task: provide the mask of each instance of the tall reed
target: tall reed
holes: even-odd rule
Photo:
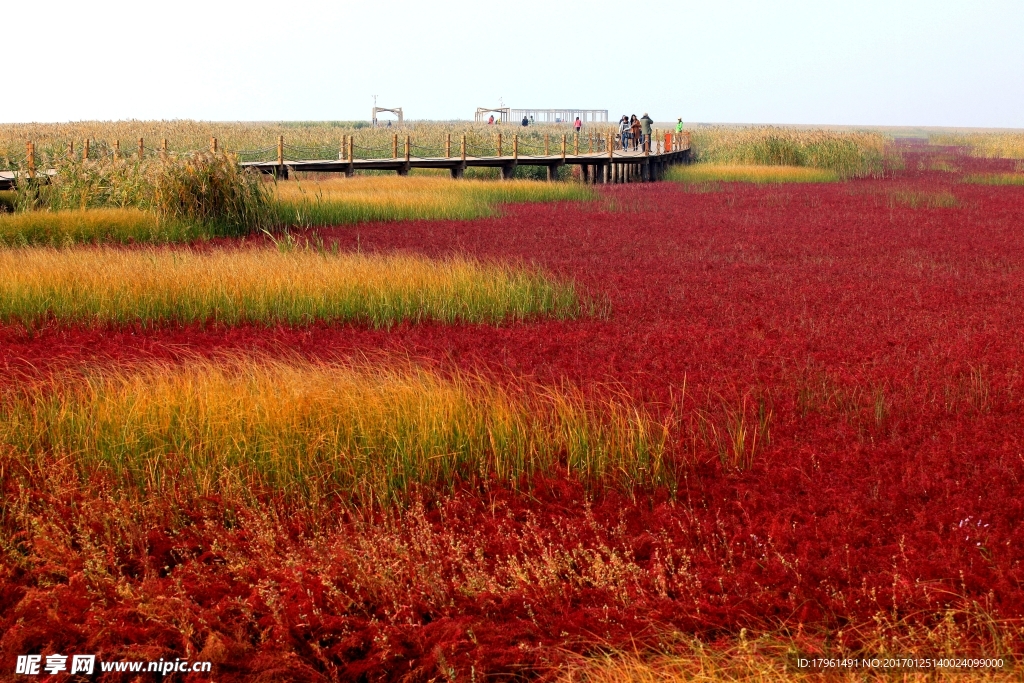
[[[566,473],[594,481],[609,478],[632,485],[657,484],[668,474],[662,459],[668,429],[641,410],[617,399],[585,400],[577,390],[525,386],[511,391],[477,378],[445,377],[401,363],[349,365],[236,359],[221,362],[197,361],[178,367],[151,365],[128,371],[96,371],[9,391],[0,400],[0,446],[42,463],[46,457],[72,458],[83,478],[103,477],[118,487],[152,492],[179,486],[200,493],[241,493],[271,489],[313,500],[334,493],[391,500],[415,484],[448,484],[477,477],[516,482],[533,474]]]
[[[127,250],[108,247],[67,249],[35,247],[0,252],[0,320],[31,325],[51,319],[66,323],[98,324],[192,322],[232,324],[244,322],[302,324],[318,321],[351,321],[386,327],[402,321],[497,322],[547,315],[570,318],[580,313],[580,302],[573,283],[556,281],[538,271],[453,257],[437,261],[414,255],[379,255],[293,249],[282,243],[280,250],[263,248],[205,251],[152,248]]]
[[[974,156],[990,158],[1024,159],[1024,132],[954,132],[936,133],[929,136],[929,143],[937,145],[964,147]]]
[[[889,166],[898,165],[900,161],[883,135],[871,132],[846,132],[822,130],[800,130],[772,127],[712,127],[697,127],[691,134],[693,153],[696,161],[703,163],[734,165],[796,166],[826,169],[846,178],[881,174]]]

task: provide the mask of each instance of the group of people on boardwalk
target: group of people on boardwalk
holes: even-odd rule
[[[628,118],[624,113],[619,121],[619,135],[622,150],[628,151],[632,145],[632,151],[642,150],[650,139],[653,121],[646,112],[639,119],[635,114]]]

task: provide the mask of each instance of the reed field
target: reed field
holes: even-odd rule
[[[420,219],[469,219],[493,215],[501,204],[526,202],[587,201],[596,198],[596,191],[585,185],[573,183],[545,183],[518,180],[498,182],[430,177],[364,176],[360,177],[305,181],[282,181],[275,184],[274,200],[278,224],[303,227],[351,224],[357,222]]]
[[[689,184],[702,184],[718,182],[741,182],[761,184],[788,183],[817,183],[834,182],[840,179],[836,172],[826,169],[798,166],[777,166],[733,165],[701,163],[700,164],[673,166],[666,175],[666,179]]]
[[[494,156],[497,150],[497,135],[502,133],[506,152],[511,153],[512,135],[518,135],[521,155],[543,154],[545,134],[552,154],[560,150],[561,136],[565,133],[572,152],[573,136],[570,124],[538,124],[525,128],[516,124],[488,125],[465,121],[441,122],[407,122],[402,126],[372,128],[365,122],[210,122],[179,120],[161,121],[80,122],[61,124],[0,124],[0,168],[15,168],[24,163],[27,141],[34,141],[37,155],[44,159],[62,159],[72,155],[81,158],[85,139],[90,140],[90,158],[110,157],[117,151],[128,157],[136,152],[139,137],[143,139],[146,155],[157,155],[164,139],[170,152],[181,153],[211,149],[211,138],[217,138],[219,149],[235,153],[243,161],[276,160],[278,137],[284,137],[286,159],[336,159],[343,153],[342,144],[351,135],[355,154],[358,158],[390,158],[394,152],[395,135],[399,136],[399,152],[404,153],[405,135],[412,137],[412,156],[445,156],[449,134],[453,156],[460,154],[461,136],[466,135],[468,156]],[[589,151],[593,136],[608,134],[612,129],[611,123],[585,126],[580,142],[582,151]]]
[[[691,143],[697,164],[781,166],[810,167],[830,171],[842,178],[881,175],[887,168],[898,166],[901,160],[889,149],[889,139],[882,134],[873,132],[846,132],[822,130],[806,131],[772,127],[739,127],[705,126],[694,129],[691,134]]]
[[[244,322],[299,325],[316,321],[355,322],[387,327],[402,321],[477,322],[496,323],[539,316],[572,317],[580,313],[580,302],[572,283],[558,282],[537,271],[453,257],[438,261],[410,255],[371,255],[307,249],[174,250],[159,248],[123,250],[108,247],[68,249],[33,247],[0,252],[0,320],[31,326],[51,319],[65,324],[192,323],[234,324]]]
[[[561,472],[595,481],[611,477],[624,478],[628,484],[656,484],[665,474],[660,463],[668,430],[637,409],[616,401],[587,403],[576,390],[529,388],[513,392],[481,380],[441,377],[425,370],[384,363],[360,366],[231,359],[220,362],[197,361],[182,367],[157,366],[86,374],[85,378],[66,377],[4,396],[0,410],[0,443],[27,457],[71,458],[86,478],[107,475],[118,484],[150,492],[184,486],[203,495],[274,489],[316,500],[339,492],[389,500],[414,484],[451,484],[456,480],[497,478],[511,484],[531,475]]]
[[[954,132],[936,133],[929,136],[929,141],[931,145],[952,146],[966,148],[972,156],[987,158],[1024,159],[1024,132],[1015,131],[1011,132]]]

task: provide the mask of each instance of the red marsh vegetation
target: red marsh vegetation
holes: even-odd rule
[[[524,381],[626,395],[667,426],[671,481],[631,487],[546,473],[510,484],[486,478],[412,490],[402,504],[325,503],[313,509],[269,493],[250,499],[199,495],[183,479],[164,495],[124,499],[102,485],[86,486],[65,460],[29,466],[12,451],[2,455],[3,513],[0,552],[0,651],[5,666],[17,653],[71,651],[118,657],[211,659],[221,680],[469,680],[485,676],[558,677],[559,667],[602,652],[673,652],[697,640],[730,648],[738,642],[790,643],[809,652],[1012,653],[1020,651],[1024,608],[1024,375],[1024,186],[964,183],[964,175],[1012,172],[1005,162],[972,159],[949,151],[906,154],[906,169],[886,177],[804,185],[661,184],[609,187],[592,203],[508,207],[503,216],[467,221],[416,221],[319,230],[319,237],[351,251],[453,255],[538,265],[598,303],[593,315],[502,324],[402,324],[386,329],[319,323],[308,326],[70,326],[0,327],[0,366],[6,387],[74,367],[256,352],[336,359],[391,354],[446,372],[465,371],[508,383]]]

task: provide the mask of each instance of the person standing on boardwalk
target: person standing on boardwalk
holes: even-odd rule
[[[529,123],[530,123],[528,118],[525,114],[521,122],[522,127],[528,127]]]
[[[653,121],[646,112],[640,120],[643,138],[640,145],[650,145]]]
[[[487,123],[489,124],[487,125],[493,125],[494,123],[494,117],[492,113],[489,118]]]
[[[683,131],[683,123],[681,117],[677,119],[676,129],[675,130],[677,134],[681,134]]]
[[[578,115],[575,119],[574,126],[575,131],[578,135],[581,132],[582,124],[581,120],[579,116]]]
[[[629,141],[631,133],[630,132],[630,126],[628,117],[624,114],[623,114],[619,122],[619,131],[621,144],[621,148],[624,152],[628,150]]]
[[[634,113],[631,117],[630,121],[631,135],[633,146],[633,150],[636,151],[640,143],[641,145],[641,135],[642,125]]]

